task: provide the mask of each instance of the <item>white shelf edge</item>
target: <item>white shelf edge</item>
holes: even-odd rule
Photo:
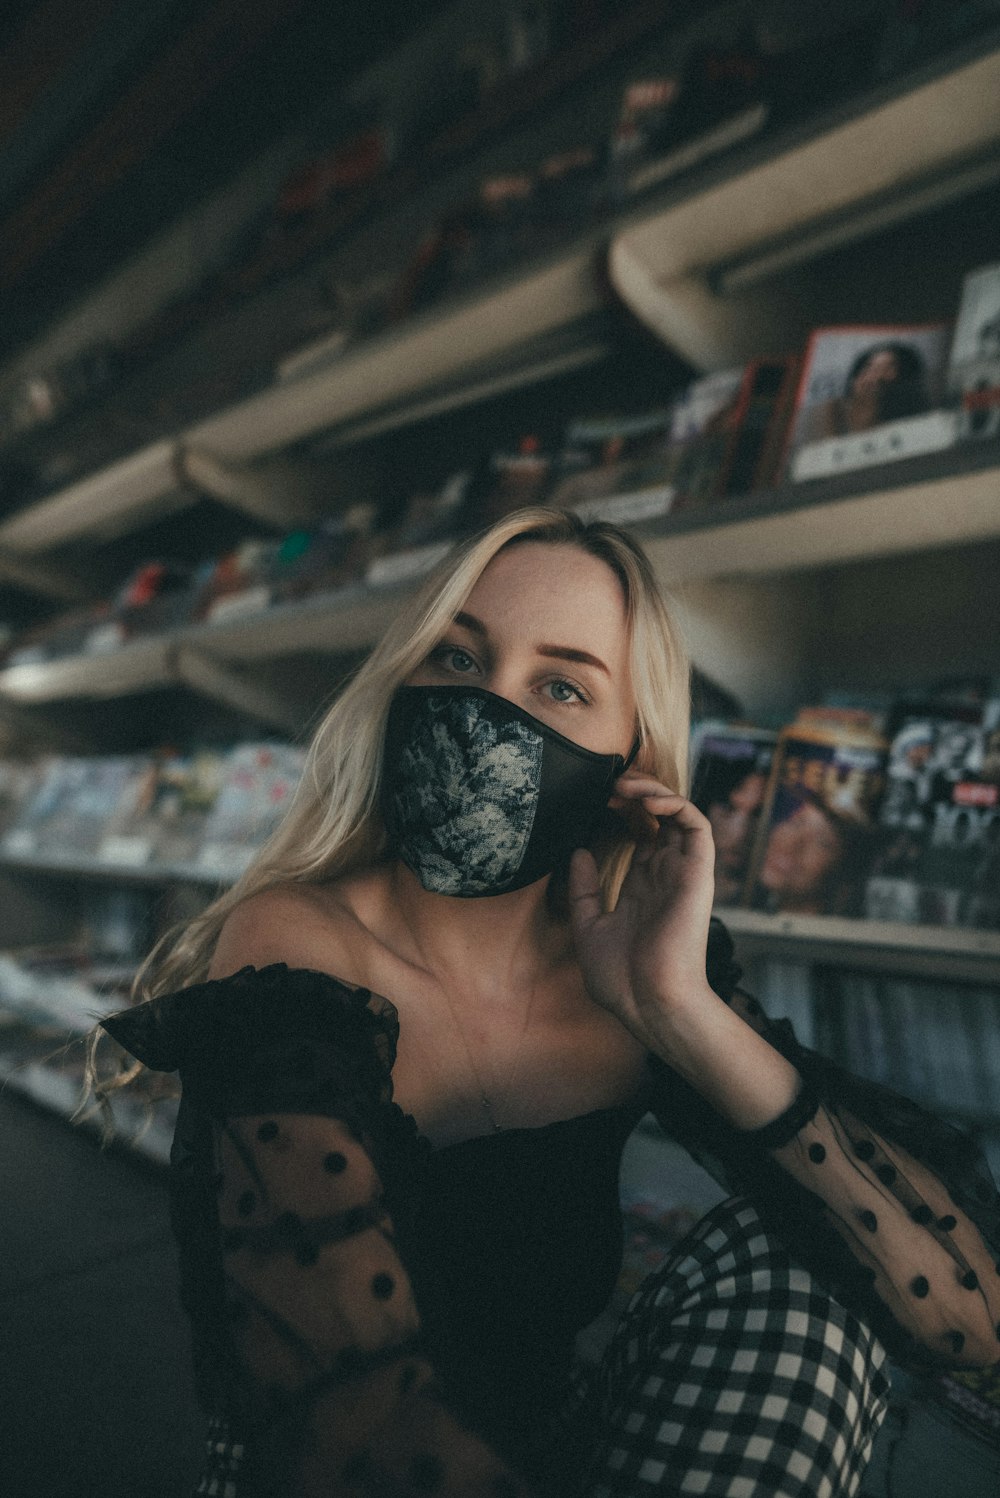
[[[703,286],[705,266],[721,265],[870,199],[882,190],[967,159],[1000,138],[1000,119],[993,103],[1000,92],[1000,48],[901,91],[841,122],[806,127],[805,138],[783,144],[780,138],[755,163],[713,163],[707,177],[667,184],[667,206],[636,207],[591,230],[572,248],[456,305],[442,307],[352,350],[319,371],[277,384],[30,506],[0,525],[0,546],[32,554],[86,535],[118,533],[133,528],[171,497],[190,502],[178,484],[176,454],[183,445],[201,446],[217,459],[248,463],[317,431],[369,418],[440,385],[600,309],[603,299],[592,264],[596,244],[617,236],[656,278],[675,288],[675,346],[702,368],[724,356],[726,307]],[[743,338],[756,327],[752,316]]]
[[[37,874],[61,878],[107,879],[125,884],[139,884],[158,885],[176,883],[198,884],[213,887],[235,883],[240,871],[208,870],[196,864],[172,864],[151,862],[143,865],[130,865],[83,857],[57,858],[45,855],[7,854],[0,850],[0,869],[16,873]]]
[[[20,511],[0,523],[0,546],[13,552],[34,555],[90,535],[108,538],[133,528],[135,522],[163,512],[172,496],[178,504],[192,503],[196,496],[194,490],[183,491],[176,467],[177,443],[165,438]]]
[[[643,540],[665,582],[678,583],[727,576],[757,576],[808,569],[1000,537],[1000,503],[997,496],[1000,473],[992,467],[815,501],[804,491],[802,504],[751,517],[727,516],[725,499],[713,507],[714,523]]]
[[[1000,537],[1000,505],[996,498],[1000,467],[975,468],[817,501],[804,492],[802,503],[747,517],[727,514],[726,500],[713,507],[711,522],[698,510],[692,529],[673,529],[656,520],[631,527],[643,542],[661,579],[671,586],[725,576],[762,576]],[[373,645],[401,604],[423,580],[418,578],[383,589],[360,583],[219,622],[187,626],[163,635],[138,639],[106,655],[68,657],[0,669],[0,699],[35,704],[73,698],[105,699],[170,684],[178,678],[172,662],[177,648],[188,646],[225,661],[250,663],[300,651],[346,653]],[[877,471],[884,480],[891,465]]]
[[[738,943],[788,951],[809,961],[829,961],[940,976],[952,975],[958,980],[1000,982],[1000,931],[881,922],[838,916],[770,913],[734,907],[720,907],[716,913]]]
[[[34,663],[9,666],[0,671],[0,696],[21,703],[39,703],[71,698],[107,699],[168,684],[172,679],[170,652],[174,636],[164,635],[137,639],[116,650],[92,655],[80,654]]]

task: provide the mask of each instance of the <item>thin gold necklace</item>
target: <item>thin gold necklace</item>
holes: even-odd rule
[[[446,988],[443,993],[455,1027],[463,1046],[482,1109],[493,1132],[497,1134],[502,1132],[500,1125],[496,1122],[489,1096],[484,1088],[479,1070],[475,1063],[465,1032],[459,1020],[457,1012]],[[524,1023],[519,1036],[505,1085],[501,1090],[501,1096],[509,1091],[510,1084],[514,1077],[529,1027],[531,1014],[534,1006],[535,995],[533,991],[527,1007]]]

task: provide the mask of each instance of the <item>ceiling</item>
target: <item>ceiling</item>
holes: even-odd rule
[[[412,32],[438,6],[387,0],[140,0],[34,0],[8,0],[0,15],[0,275],[3,296],[0,360],[38,333],[85,290],[136,253],[147,239],[334,95],[339,85]]]

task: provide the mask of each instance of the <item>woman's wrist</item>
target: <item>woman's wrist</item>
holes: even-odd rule
[[[690,992],[685,1001],[660,1008],[650,1026],[650,1049],[706,1099],[734,1128],[751,1132],[771,1124],[788,1110],[802,1091],[802,1078],[796,1067],[745,1022],[706,984]]]

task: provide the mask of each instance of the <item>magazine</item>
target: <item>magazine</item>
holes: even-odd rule
[[[848,915],[859,913],[874,845],[875,815],[883,788],[886,744],[882,736],[862,721],[843,720],[831,715],[813,713],[783,729],[779,735],[747,883],[747,901],[755,908],[775,912]]]
[[[836,326],[816,329],[809,339],[804,356],[787,438],[786,465],[792,479],[810,478],[943,447],[955,440],[955,423],[940,411],[944,396],[944,378],[949,336],[947,323],[923,325]],[[872,439],[871,434],[890,423],[894,430],[884,442]]]
[[[961,408],[959,431],[962,436],[993,437],[1000,435],[1000,263],[974,270],[965,277],[947,368],[947,386],[949,395]]]
[[[574,509],[586,520],[605,518],[625,522],[667,512],[673,503],[674,489],[670,480],[669,441],[671,413],[663,409],[631,416],[612,416],[575,421],[566,432],[566,446],[560,461],[567,475],[558,482],[551,497],[552,505]]]
[[[71,862],[96,856],[105,830],[115,815],[133,806],[143,794],[150,764],[146,756],[83,757],[51,756],[44,763],[37,788],[3,836],[2,847],[9,857],[37,857],[49,862]]]
[[[224,767],[219,792],[206,820],[197,862],[199,869],[222,879],[235,879],[244,872],[260,847],[277,827],[287,811],[302,771],[306,751],[296,747],[269,743],[241,744],[231,751]]]
[[[675,508],[692,507],[716,499],[725,480],[726,461],[730,448],[734,417],[739,404],[744,377],[744,368],[738,367],[707,375],[695,381],[684,390],[672,407],[670,478],[676,490]]]
[[[873,919],[911,923],[1000,929],[1000,731],[976,705],[932,704],[903,713],[892,739],[887,770],[887,786],[879,818],[879,846],[865,892],[865,914]]]
[[[700,737],[692,784],[692,801],[710,820],[715,848],[715,904],[723,906],[738,903],[744,889],[760,813],[764,800],[777,734],[765,729],[735,726],[711,729]]]

